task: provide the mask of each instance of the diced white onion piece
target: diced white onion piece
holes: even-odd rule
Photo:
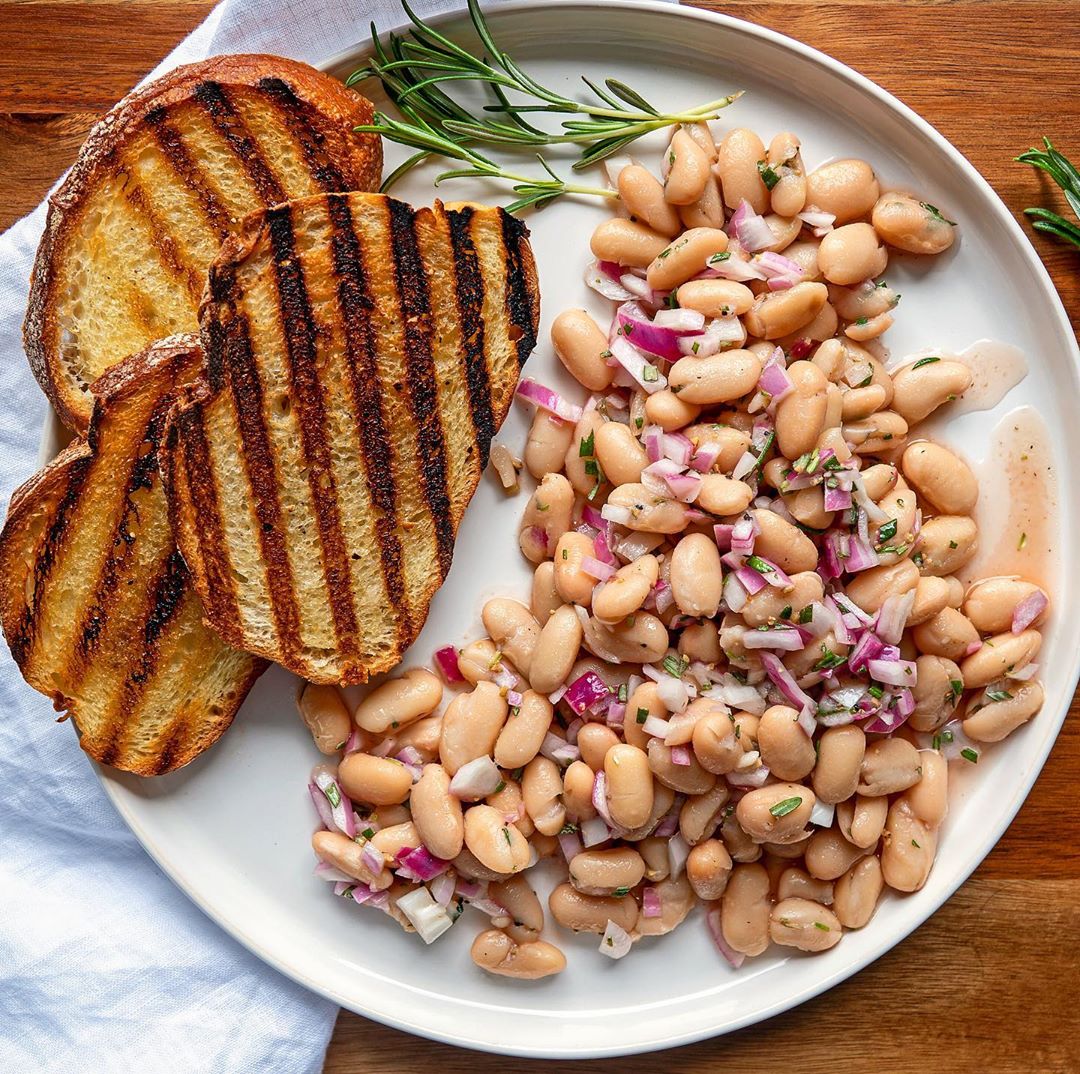
[[[667,845],[669,864],[669,873],[672,880],[676,879],[683,873],[690,851],[690,847],[681,833],[677,832],[669,840]]]
[[[609,919],[599,947],[599,952],[614,960],[620,959],[630,952],[632,944],[631,936],[616,923]]]
[[[426,944],[430,944],[449,929],[453,923],[443,906],[439,905],[425,887],[419,887],[397,898],[396,904],[409,920]]]
[[[611,834],[606,823],[602,817],[597,816],[580,823],[580,833],[582,844],[587,848],[603,843],[611,838]]]
[[[835,805],[831,803],[826,803],[817,798],[815,804],[810,815],[809,820],[810,824],[824,828],[828,828],[832,826],[835,812]]]
[[[453,796],[463,800],[475,801],[486,797],[494,792],[502,779],[501,773],[490,756],[483,756],[468,762],[457,771],[451,781],[449,791]]]

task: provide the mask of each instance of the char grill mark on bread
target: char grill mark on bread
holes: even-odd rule
[[[470,409],[475,430],[480,469],[485,468],[490,444],[495,432],[495,426],[484,346],[484,324],[482,309],[484,288],[475,246],[470,231],[473,209],[466,207],[449,215],[449,227],[455,267],[455,286],[458,315],[460,320]]]
[[[263,203],[268,206],[287,200],[287,195],[264,158],[257,142],[248,129],[246,124],[233,105],[226,90],[218,83],[208,80],[200,83],[194,90],[193,97],[205,110],[218,132],[227,142],[235,157],[250,179]]]
[[[0,540],[0,617],[12,652],[26,680],[74,719],[85,751],[99,761],[143,775],[159,774],[186,763],[221,736],[265,662],[226,646],[203,622],[203,611],[171,533],[159,467],[159,450],[175,392],[201,369],[202,353],[195,336],[164,340],[116,365],[95,384],[95,408],[86,439],[78,439],[14,494]]]
[[[210,186],[204,171],[188,150],[182,136],[170,122],[165,108],[160,107],[149,110],[143,123],[152,131],[158,147],[177,178],[194,196],[205,213],[206,222],[219,239],[224,239],[229,232],[232,224],[230,214],[215,191]]]
[[[505,229],[501,210],[415,210],[378,194],[330,194],[293,201],[256,214],[225,245],[213,266],[202,316],[207,369],[173,412],[166,450],[166,480],[174,529],[211,623],[230,643],[274,660],[315,682],[361,682],[394,666],[424,624],[431,598],[450,566],[457,527],[480,478],[492,434],[506,415],[535,324],[521,331],[513,310],[536,310],[536,278],[524,228]],[[456,256],[452,228],[472,255]],[[524,276],[520,284],[511,277],[513,263]]]
[[[207,269],[224,239],[250,211],[326,191],[369,190],[378,185],[382,163],[379,137],[354,131],[374,115],[370,102],[332,78],[296,61],[266,56],[226,56],[179,68],[127,97],[94,128],[68,177],[51,200],[45,233],[38,250],[24,335],[31,366],[63,421],[75,431],[85,431],[92,407],[89,385],[111,364],[167,334],[198,328],[197,312]]]
[[[427,279],[415,229],[415,214],[411,207],[392,198],[388,203],[390,220],[390,236],[396,272],[397,296],[404,322],[407,389],[417,432],[417,464],[434,524],[442,578],[448,573],[453,556],[454,534],[447,485],[447,466],[436,390],[432,338],[431,313]]]
[[[369,498],[374,509],[380,561],[389,606],[398,610],[397,632],[399,644],[404,648],[414,636],[412,611],[406,598],[401,542],[397,533],[398,517],[391,444],[387,429],[376,361],[377,345],[372,319],[373,304],[359,238],[347,199],[330,198],[327,203],[332,230],[332,267],[338,286],[338,298],[353,405],[362,446],[364,470]]]
[[[286,346],[290,396],[296,409],[309,486],[319,533],[323,569],[332,615],[337,648],[347,661],[357,657],[356,637],[358,628],[352,600],[353,587],[338,506],[338,496],[327,427],[327,415],[321,380],[317,372],[316,328],[306,287],[304,271],[295,247],[290,206],[286,204],[266,213],[266,218],[275,269],[281,326]]]

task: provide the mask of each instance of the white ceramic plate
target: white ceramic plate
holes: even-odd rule
[[[102,770],[106,790],[148,851],[201,908],[268,963],[352,1010],[414,1033],[483,1050],[544,1057],[603,1056],[660,1048],[730,1031],[783,1011],[849,976],[890,948],[935,911],[987,854],[1018,809],[1051,747],[1070,701],[1080,662],[1080,618],[1060,614],[1064,595],[1080,592],[1075,556],[1055,568],[1058,610],[1041,656],[1048,701],[1038,718],[988,754],[955,800],[926,889],[909,898],[886,897],[871,925],[819,957],[768,955],[733,972],[712,948],[700,918],[662,939],[643,942],[618,964],[597,955],[595,937],[557,937],[569,956],[569,970],[557,978],[525,985],[488,976],[472,967],[467,949],[480,924],[472,913],[429,950],[382,915],[337,900],[311,873],[312,812],[305,785],[316,754],[294,710],[292,681],[277,668],[262,677],[224,740],[186,770],[161,780],[142,781]],[[772,32],[731,18],[658,4],[529,0],[494,9],[490,24],[501,42],[543,80],[572,92],[581,73],[618,76],[665,105],[693,106],[739,87],[748,91],[724,122],[755,127],[765,135],[787,128],[800,134],[808,166],[845,154],[869,159],[886,183],[916,189],[959,221],[962,239],[954,253],[932,264],[896,264],[887,275],[904,297],[888,342],[897,355],[925,345],[958,349],[983,336],[1024,346],[1032,373],[993,414],[969,414],[956,421],[952,438],[976,459],[986,448],[990,429],[1009,408],[1029,402],[1045,417],[1060,461],[1080,456],[1076,343],[1048,277],[1015,221],[983,179],[946,140],[897,100],[834,60]],[[508,500],[486,479],[465,517],[453,568],[411,657],[425,664],[438,644],[468,639],[484,598],[495,593],[525,594],[528,576],[514,537],[523,499]],[[531,219],[541,278],[545,327],[559,310],[582,302],[609,313],[580,283],[591,229],[606,213],[594,204],[566,200]],[[530,361],[527,373],[544,382],[566,384],[546,341]],[[1058,520],[1074,533],[1080,524],[1076,489],[1062,485]],[[421,204],[433,197],[429,174],[416,173],[394,192]],[[516,407],[500,437],[511,445],[522,445],[528,421],[523,407]],[[326,65],[342,76],[357,66],[365,46]],[[443,190],[447,198],[484,196],[458,183]],[[454,32],[464,25],[459,17],[444,24]]]

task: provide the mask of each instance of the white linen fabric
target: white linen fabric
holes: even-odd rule
[[[56,728],[50,702],[25,685],[4,645],[0,660],[0,1070],[5,1074],[248,1074],[302,1074],[319,1071],[338,1008],[266,967],[203,915],[146,855],[106,797],[71,728]],[[217,53],[265,51],[315,63],[367,38],[369,21],[388,28],[404,21],[397,0],[224,0],[150,75]],[[6,504],[13,489],[35,470],[46,402],[25,360],[20,339],[31,266],[45,218],[44,204],[0,237],[0,503]],[[463,0],[412,0],[423,16],[463,5]]]

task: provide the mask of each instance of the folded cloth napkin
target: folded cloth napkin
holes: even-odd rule
[[[162,1074],[296,1074],[319,1071],[338,1009],[265,966],[204,916],[157,868],[122,822],[100,786],[71,728],[56,728],[50,702],[24,684],[5,646],[0,661],[0,1070],[6,1074],[131,1074],[136,1070]],[[367,36],[369,19],[386,28],[400,24],[403,14],[394,0],[224,0],[154,73],[216,53],[263,50],[313,62],[332,55]],[[46,402],[24,358],[20,335],[33,256],[44,224],[44,205],[0,237],[0,468],[0,504],[35,468]],[[412,0],[422,15],[462,5],[461,0]]]

